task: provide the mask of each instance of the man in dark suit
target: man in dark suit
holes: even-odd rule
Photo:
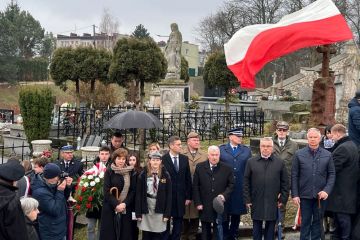
[[[74,192],[76,183],[77,183],[77,179],[84,173],[84,166],[82,162],[81,161],[74,158],[73,151],[74,151],[73,146],[69,145],[65,145],[67,146],[63,146],[60,150],[61,159],[55,162],[60,168],[63,173],[67,173],[69,177],[73,178],[72,192]]]
[[[221,234],[218,233],[217,218],[217,214],[214,209],[213,204],[214,198],[220,198],[223,203],[229,200],[231,192],[233,191],[234,185],[234,177],[232,169],[227,165],[219,161],[220,159],[220,151],[218,146],[210,146],[208,149],[208,160],[204,162],[199,163],[196,167],[193,179],[193,198],[197,209],[199,210],[202,228],[202,240],[208,240],[212,239],[211,230],[211,224],[213,224],[213,229],[214,235],[216,234],[216,239],[223,239]]]
[[[245,167],[248,160],[251,156],[251,152],[250,148],[242,144],[243,128],[236,128],[228,131],[229,137],[229,142],[220,146],[220,161],[230,166],[233,170],[235,182],[234,189],[231,195],[229,200],[225,203],[229,214],[229,219],[223,223],[224,238],[228,240],[234,240],[238,234],[239,225],[240,221],[240,216],[247,213],[246,207],[243,198],[243,182]]]
[[[172,240],[180,240],[182,228],[182,224],[183,218],[185,211],[185,206],[190,205],[191,201],[191,177],[188,159],[185,155],[180,154],[181,150],[181,142],[180,138],[176,136],[171,136],[168,141],[169,148],[169,152],[162,157],[162,162],[164,166],[169,173],[171,178],[172,186],[172,209],[171,214],[173,227],[171,235],[170,232],[170,223],[168,223],[167,228],[163,235],[163,240],[171,239]]]
[[[333,138],[336,142],[333,148],[332,156],[335,168],[336,177],[334,187],[328,198],[327,206],[327,210],[333,213],[336,226],[334,234],[334,239],[351,239],[351,229],[352,225],[351,218],[356,213],[357,199],[357,187],[359,176],[359,168],[358,163],[359,157],[357,145],[346,135],[346,127],[340,124],[336,124],[331,129],[331,131]]]

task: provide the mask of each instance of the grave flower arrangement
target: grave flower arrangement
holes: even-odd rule
[[[83,214],[96,208],[98,209],[102,205],[103,199],[103,188],[104,176],[106,169],[105,165],[100,162],[88,170],[79,178],[76,186],[75,197],[76,203],[74,208],[75,212]]]

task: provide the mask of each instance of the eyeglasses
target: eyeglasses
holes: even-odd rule
[[[287,132],[289,130],[285,129],[277,129],[277,131],[282,132]]]

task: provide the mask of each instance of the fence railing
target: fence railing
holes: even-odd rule
[[[227,130],[237,127],[242,127],[244,131],[244,136],[248,137],[262,135],[264,131],[264,113],[258,110],[246,111],[242,107],[234,111],[226,112],[219,110],[200,110],[202,111],[188,110],[183,112],[167,114],[160,113],[160,109],[156,108],[146,109],[156,115],[163,124],[163,128],[159,129],[144,130],[144,141],[140,143],[139,138],[140,131],[136,129],[123,130],[126,145],[131,145],[135,148],[139,144],[147,144],[154,141],[158,142],[164,147],[168,138],[174,134],[185,140],[187,135],[190,131],[194,131],[198,132],[202,141],[209,140],[218,140],[226,138],[227,134]],[[111,134],[111,131],[103,129],[104,123],[116,114],[128,110],[120,107],[118,108],[97,109],[83,108],[60,108],[55,120],[57,127],[57,138],[66,137],[76,143],[76,139],[80,136],[82,138],[89,135],[102,136],[107,142]]]
[[[0,145],[0,158],[1,164],[5,163],[9,158],[14,156],[22,160],[29,159],[30,155],[30,152],[28,151],[29,147],[30,146],[24,143],[26,142],[23,142],[22,145],[16,146],[14,144],[11,146],[6,146]]]

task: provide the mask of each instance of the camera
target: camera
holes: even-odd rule
[[[61,182],[64,180],[65,180],[66,177],[69,177],[69,173],[65,172],[62,172],[59,177]]]

